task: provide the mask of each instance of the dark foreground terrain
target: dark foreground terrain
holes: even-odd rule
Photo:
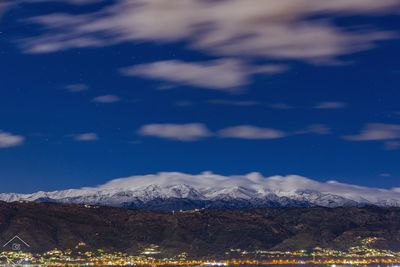
[[[80,242],[85,242],[89,248],[101,248],[129,252],[133,252],[151,244],[159,245],[165,251],[172,254],[185,250],[196,255],[217,255],[231,248],[284,250],[289,249],[309,249],[317,246],[344,249],[359,244],[364,237],[378,237],[383,239],[374,244],[375,247],[389,249],[400,250],[400,209],[392,208],[320,208],[233,210],[205,210],[193,212],[156,212],[103,207],[93,207],[72,205],[41,203],[0,203],[0,242],[6,243],[10,238],[17,234],[27,242],[33,251],[41,252],[56,248],[64,249],[73,247]]]

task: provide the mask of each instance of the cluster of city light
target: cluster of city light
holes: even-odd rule
[[[135,255],[131,255],[121,252],[108,252],[102,249],[92,250],[88,250],[85,243],[79,243],[74,248],[65,250],[55,249],[39,254],[33,254],[29,252],[17,251],[6,251],[0,252],[0,262],[6,265],[14,264],[19,265],[24,264],[28,264],[32,266],[53,266],[57,267],[72,266],[127,266],[140,265],[163,266],[171,265],[188,266],[200,265],[207,266],[250,265],[267,265],[274,264],[278,265],[301,264],[329,265],[333,266],[341,264],[361,265],[374,264],[383,264],[392,265],[400,263],[400,252],[372,248],[369,246],[379,239],[370,238],[361,241],[359,246],[350,247],[347,251],[341,251],[333,249],[317,247],[312,250],[273,251],[269,250],[256,250],[252,251],[232,248],[227,251],[219,257],[214,258],[190,259],[188,252],[181,252],[172,257],[165,257],[162,248],[156,245],[151,245],[143,248]]]

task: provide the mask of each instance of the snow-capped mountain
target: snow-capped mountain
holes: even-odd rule
[[[305,207],[322,206],[326,207],[355,206],[363,206],[368,205],[400,207],[400,192],[399,188],[389,189],[378,189],[340,183],[335,181],[321,182],[295,175],[263,177],[259,172],[240,176],[224,176],[206,172],[196,175],[174,172],[163,172],[154,175],[134,176],[117,179],[96,187],[47,192],[38,192],[31,194],[24,194],[6,193],[0,194],[0,200],[8,202],[23,201],[57,202],[86,204],[149,209],[164,209],[221,208],[270,207]]]

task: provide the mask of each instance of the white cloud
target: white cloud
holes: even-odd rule
[[[25,139],[23,136],[17,135],[7,132],[0,130],[0,149],[3,148],[7,148],[21,145],[24,143]]]
[[[145,136],[149,136],[167,139],[182,141],[195,141],[211,136],[212,134],[208,128],[204,124],[198,123],[190,123],[186,124],[151,124],[145,125],[140,128],[138,132],[141,135]]]
[[[76,134],[72,135],[73,139],[77,141],[86,142],[97,141],[99,138],[97,134],[95,133],[84,133],[80,134]]]
[[[170,124],[166,123],[164,124],[151,124],[143,125],[138,131],[139,134],[145,136],[150,136],[167,139],[182,141],[195,141],[209,137],[230,138],[253,140],[260,140],[275,139],[302,134],[312,134],[325,135],[331,133],[330,128],[322,124],[313,124],[302,130],[291,132],[286,132],[278,129],[262,127],[251,125],[239,125],[223,128],[213,133],[205,124],[199,123],[175,124]]]
[[[331,133],[331,129],[327,126],[323,124],[311,124],[308,129],[310,133],[325,135],[323,134],[329,134]]]
[[[121,73],[128,76],[137,76],[169,82],[181,85],[185,85],[217,90],[232,91],[244,86],[250,82],[250,75],[261,71],[266,74],[266,68],[270,66],[269,73],[277,73],[287,70],[278,65],[274,65],[259,67],[251,67],[237,60],[227,59],[217,60],[201,62],[187,62],[175,60],[160,61],[146,64],[139,64],[121,69]]]
[[[382,141],[400,139],[400,125],[396,124],[371,123],[369,124],[368,124],[363,128],[359,134],[353,135],[349,135],[342,137],[345,139],[351,141]]]
[[[258,127],[250,125],[238,125],[240,126],[235,126],[222,129],[218,132],[218,136],[225,138],[230,138],[251,139],[273,139],[282,138],[287,136],[287,133],[284,132],[276,129]]]
[[[75,14],[62,12],[30,17],[24,22],[36,24],[43,33],[16,40],[25,53],[49,53],[76,48],[109,46],[128,42],[183,43],[187,44],[187,48],[219,58],[221,60],[196,63],[176,60],[162,61],[128,67],[123,70],[124,74],[171,82],[177,85],[185,85],[218,90],[232,91],[251,83],[251,75],[282,73],[290,68],[286,65],[253,65],[254,58],[260,59],[259,64],[271,60],[287,63],[288,60],[297,60],[314,64],[342,64],[341,56],[374,48],[378,41],[398,38],[398,33],[381,30],[366,23],[361,25],[339,26],[334,22],[337,17],[352,15],[378,15],[395,12],[399,6],[398,0],[353,0],[349,1],[343,0],[328,1],[320,0],[253,0],[250,5],[247,0],[214,1],[196,0],[122,0],[110,3],[99,10]],[[61,0],[69,4],[90,3],[96,0]],[[242,59],[241,61],[233,60],[228,58]]]
[[[89,88],[86,84],[80,83],[76,83],[78,84],[71,84],[64,87],[70,92],[73,93],[85,91],[89,89]]]
[[[335,18],[346,15],[376,15],[397,12],[399,5],[398,0],[337,0],[333,1],[315,0],[253,0],[250,5],[247,0],[214,1],[192,0],[171,0],[167,1],[149,0],[120,0],[98,11],[74,15],[63,13],[58,13],[34,17],[27,20],[41,26],[45,30],[43,34],[20,40],[21,47],[28,53],[44,53],[58,51],[72,48],[105,46],[125,42],[149,41],[156,42],[172,42],[185,41],[191,49],[197,49],[221,56],[255,56],[278,59],[293,59],[316,63],[326,63],[337,62],[337,57],[373,48],[376,41],[395,38],[393,33],[369,27],[365,23],[358,28],[351,25],[352,29],[332,23]],[[324,19],[308,19],[320,16]]]
[[[101,103],[106,104],[119,102],[121,100],[118,96],[114,95],[102,95],[100,96],[94,97],[92,101],[97,103]]]
[[[266,128],[250,125],[242,125],[230,127],[222,129],[218,132],[218,136],[225,138],[255,139],[274,139],[286,137],[295,135],[304,134],[313,134],[324,135],[332,133],[328,126],[321,124],[313,124],[302,130],[291,132],[286,132],[281,130],[270,128]]]
[[[318,109],[342,109],[347,107],[347,104],[343,102],[320,102],[313,108]]]

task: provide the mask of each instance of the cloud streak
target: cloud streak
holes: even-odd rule
[[[345,28],[338,27],[332,22],[336,17],[350,15],[376,15],[396,12],[400,2],[393,0],[356,0],[350,1],[290,0],[254,0],[250,6],[246,0],[217,1],[183,0],[158,1],[154,0],[121,0],[98,11],[76,15],[64,13],[57,13],[33,17],[25,21],[36,24],[44,29],[44,33],[37,36],[22,39],[19,44],[27,53],[46,53],[74,48],[107,46],[125,42],[147,41],[156,42],[173,42],[186,41],[191,49],[195,49],[221,56],[256,56],[277,59],[293,59],[316,63],[328,63],[334,61],[340,56],[373,48],[376,41],[394,38],[396,34],[367,27],[354,29],[350,32]],[[307,18],[321,16],[322,20]]]
[[[181,141],[197,141],[203,139],[212,135],[211,131],[204,124],[198,123],[189,123],[187,124],[150,124],[142,126],[138,131],[139,134],[143,136],[148,136],[174,140]]]
[[[347,107],[347,104],[343,102],[320,102],[313,108],[318,109],[342,109]]]
[[[92,102],[104,104],[108,104],[115,103],[121,101],[120,97],[119,97],[115,95],[100,95],[102,96],[98,96],[92,99]]]
[[[193,62],[186,62],[175,60],[170,60],[166,61],[162,61],[146,64],[141,64],[125,68],[121,70],[121,73],[128,76],[138,76],[176,83],[178,84],[220,90],[234,90],[234,89],[245,85],[249,82],[246,71],[242,69],[242,65],[238,61],[230,60],[221,60],[206,62],[195,63]]]
[[[255,140],[262,140],[277,139],[302,134],[314,134],[323,135],[330,134],[330,130],[327,126],[320,124],[313,124],[302,130],[291,132],[283,131],[278,129],[248,125],[239,125],[227,127],[216,131],[211,131],[205,124],[199,123],[175,124],[165,124],[151,124],[143,125],[138,131],[138,135],[147,136],[173,140],[180,141],[197,141],[211,137],[238,139]]]
[[[90,142],[97,141],[99,138],[97,134],[95,133],[83,133],[81,134],[76,134],[72,135],[72,137],[75,141],[84,142]]]
[[[86,91],[90,88],[85,84],[81,83],[76,83],[78,84],[70,84],[66,86],[65,85],[65,89],[69,92],[74,93]]]
[[[364,129],[362,129],[360,133],[353,135],[349,135],[342,137],[345,139],[351,141],[380,141],[400,139],[400,125],[396,124],[373,123],[372,123],[365,125]]]
[[[363,129],[357,134],[343,136],[342,138],[348,141],[355,141],[359,142],[372,141],[376,141],[383,142],[383,148],[387,151],[400,149],[400,125],[398,124],[373,123],[370,123],[365,125]]]
[[[233,91],[245,86],[250,83],[250,76],[255,73],[264,73],[275,74],[288,70],[280,65],[267,65],[259,67],[251,67],[238,60],[227,59],[202,62],[188,62],[177,60],[160,61],[151,63],[135,65],[121,69],[121,74],[128,76],[135,76],[164,81],[173,83],[179,85],[193,86],[202,88],[227,91]]]
[[[4,148],[8,148],[18,146],[23,144],[25,140],[25,137],[0,130],[0,149]]]
[[[250,125],[239,125],[241,126],[236,126],[225,128],[219,131],[217,135],[223,138],[230,138],[249,139],[253,140],[258,139],[274,139],[286,137],[287,135],[285,132],[278,130],[270,128],[266,128],[258,127]]]
[[[318,0],[254,0],[250,6],[247,0],[214,1],[194,0],[171,0],[167,1],[149,0],[123,0],[110,3],[95,11],[73,14],[64,11],[25,18],[24,23],[33,24],[40,33],[15,40],[23,52],[34,54],[58,52],[76,48],[103,47],[126,43],[148,42],[157,43],[184,43],[188,49],[206,54],[219,60],[200,62],[189,62],[178,60],[166,60],[125,67],[120,72],[125,75],[157,80],[179,85],[226,91],[230,92],[246,86],[252,82],[252,76],[259,74],[269,75],[288,71],[288,61],[300,61],[312,64],[334,64],[343,63],[341,57],[374,48],[379,41],[398,38],[398,33],[379,29],[374,25],[365,24],[361,25],[338,26],[335,22],[335,18],[354,15],[373,16],[396,12],[400,5],[397,0],[352,0],[351,2],[343,0],[328,1]],[[90,4],[95,0],[59,0],[71,4]],[[344,108],[332,103],[326,103],[316,108],[325,109]],[[39,4],[42,0],[21,0],[21,2],[35,2]],[[273,65],[264,63],[272,61],[280,63]],[[81,91],[73,88],[69,91]],[[257,64],[253,63],[256,57]]]

